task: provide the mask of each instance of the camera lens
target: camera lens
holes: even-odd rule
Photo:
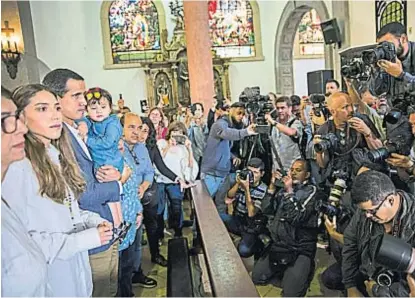
[[[396,124],[400,120],[402,116],[402,112],[401,111],[396,109],[393,109],[387,113],[384,118],[387,123],[395,125],[393,124]]]
[[[314,145],[314,148],[317,153],[320,153],[329,149],[330,147],[330,142],[326,141],[327,140],[323,140],[319,143]]]
[[[387,159],[388,158],[390,154],[389,150],[385,147],[384,147],[377,150],[373,150],[369,152],[368,153],[368,157],[371,162],[374,163],[380,162]]]
[[[331,189],[329,199],[331,201],[339,201],[343,195],[344,194],[346,187],[347,189],[346,181],[342,179],[336,179],[336,180],[333,187]]]
[[[392,285],[392,276],[386,273],[382,273],[377,276],[377,281],[378,285],[382,286],[389,287]]]
[[[376,262],[384,267],[397,272],[403,272],[412,273],[414,270],[415,257],[413,252],[414,250],[408,242],[407,244],[404,240],[385,234],[382,236],[382,240],[376,251],[375,258]]]

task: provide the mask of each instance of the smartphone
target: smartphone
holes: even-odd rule
[[[177,144],[179,144],[184,145],[186,140],[186,137],[182,135],[175,135],[171,137],[174,139],[175,139]]]

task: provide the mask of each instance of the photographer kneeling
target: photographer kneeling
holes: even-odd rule
[[[352,190],[352,199],[359,209],[355,214],[344,233],[343,262],[342,270],[343,274],[343,281],[349,297],[358,297],[363,295],[356,287],[360,273],[373,281],[367,282],[368,292],[372,292],[373,296],[380,297],[388,297],[409,296],[409,288],[407,284],[406,275],[398,272],[393,272],[375,263],[375,257],[379,240],[384,233],[403,239],[414,247],[415,242],[413,225],[415,221],[415,199],[412,195],[396,189],[390,178],[382,173],[370,170],[359,175],[355,180]]]
[[[267,185],[260,180],[264,174],[264,163],[258,158],[253,158],[247,163],[247,168],[237,173],[236,183],[228,192],[229,204],[235,202],[235,206],[233,215],[225,214],[220,215],[226,226],[229,232],[242,237],[238,247],[238,251],[241,257],[248,258],[261,250],[263,245],[258,237],[261,232],[261,225],[264,229],[267,222],[262,222],[257,230],[253,224],[255,219],[259,219],[262,201],[267,194]]]
[[[252,275],[253,282],[256,284],[267,284],[275,277],[282,282],[283,296],[296,297],[305,295],[311,281],[314,268],[314,259],[316,251],[317,235],[318,231],[317,226],[317,213],[315,209],[317,193],[317,188],[309,183],[310,171],[309,166],[305,160],[296,160],[292,166],[289,175],[281,178],[285,188],[280,191],[270,200],[264,200],[263,208],[264,213],[272,215],[273,219],[269,226],[271,237],[273,241],[269,249],[266,249],[265,254],[255,263]]]

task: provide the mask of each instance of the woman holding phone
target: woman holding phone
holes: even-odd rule
[[[185,126],[182,122],[173,122],[170,126],[165,140],[159,140],[157,144],[162,154],[163,160],[166,166],[180,179],[188,182],[192,182],[196,179],[198,172],[198,166],[193,154],[191,141],[187,138],[187,130]],[[174,229],[176,238],[182,236],[182,223],[183,219],[182,208],[182,204],[184,193],[181,188],[181,186],[159,172],[156,170],[157,176],[156,181],[158,184],[158,195],[159,199],[158,210],[158,214],[162,215],[164,212],[166,196],[169,200],[170,204],[170,212],[169,217]],[[163,233],[162,230],[159,235]]]

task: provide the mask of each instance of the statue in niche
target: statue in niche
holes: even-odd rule
[[[180,62],[178,68],[179,88],[179,102],[185,105],[190,104],[190,89],[189,76],[187,59],[181,57]]]
[[[218,100],[220,101],[224,100],[223,90],[222,85],[222,81],[219,72],[216,70],[214,70],[214,86],[215,94]]]
[[[170,105],[170,101],[172,92],[171,87],[170,81],[166,74],[167,73],[161,72],[156,76],[155,81],[155,86],[156,90],[157,98],[156,106],[163,107],[169,107]]]

